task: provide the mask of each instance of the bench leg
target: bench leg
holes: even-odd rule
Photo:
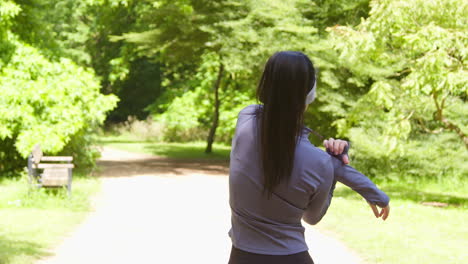
[[[68,170],[68,183],[67,188],[68,192],[68,196],[71,197],[72,181],[72,170],[70,167]]]
[[[31,186],[33,182],[33,178],[34,174],[33,167],[32,155],[29,155],[28,158],[27,169],[28,167],[28,182],[30,186]]]

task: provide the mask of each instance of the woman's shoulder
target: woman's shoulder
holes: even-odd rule
[[[307,139],[300,139],[297,148],[296,156],[297,154],[296,159],[298,162],[302,162],[304,166],[309,167],[309,166],[313,167],[330,168],[332,164],[331,163],[331,156],[323,150],[319,148],[314,145]]]
[[[258,110],[262,108],[262,105],[254,104],[252,104],[245,107],[239,112],[239,116],[242,115],[251,115],[255,114]]]
[[[236,125],[236,129],[235,138],[247,136],[246,135],[252,134],[252,132],[255,127],[255,124],[257,109],[262,106],[252,104],[252,105],[247,106],[245,107],[239,112]]]
[[[295,163],[295,172],[298,178],[298,182],[305,188],[307,194],[311,195],[318,191],[324,183],[332,181],[334,176],[334,169],[330,157],[326,152],[310,143],[306,144],[302,141],[298,147],[298,152],[296,152]]]

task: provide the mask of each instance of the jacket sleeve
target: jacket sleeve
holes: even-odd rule
[[[303,218],[306,223],[313,225],[317,224],[323,217],[326,213],[331,203],[332,198],[336,183],[336,181],[334,180],[330,190],[327,195],[322,204],[315,202],[316,201],[309,203],[309,204],[303,215]]]
[[[307,223],[313,225],[317,224],[323,217],[326,213],[330,205],[334,190],[336,182],[333,178],[333,169],[329,166],[325,166],[319,170],[328,175],[322,175],[325,177],[322,178],[310,170],[308,179],[313,179],[312,186],[315,186],[315,192],[310,198],[308,205],[304,212],[303,216],[303,220]]]
[[[388,205],[390,198],[382,191],[367,177],[361,173],[351,166],[343,164],[342,161],[336,158],[331,158],[334,169],[334,175],[336,180],[342,183],[358,193],[367,200],[370,204],[376,204],[380,207],[384,207]]]

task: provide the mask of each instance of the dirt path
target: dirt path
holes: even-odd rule
[[[215,164],[195,161],[183,162],[159,158],[150,155],[136,154],[105,147],[100,163],[102,169],[102,190],[95,200],[95,209],[83,223],[54,250],[55,256],[39,261],[38,264],[106,264],[133,263],[138,264],[153,263],[162,264],[183,263],[218,264],[227,263],[231,245],[227,232],[230,226],[230,212],[228,204],[228,173],[227,164],[221,163]],[[316,264],[362,263],[355,254],[351,252],[341,243],[316,231],[312,226],[306,226],[306,236],[311,255]]]

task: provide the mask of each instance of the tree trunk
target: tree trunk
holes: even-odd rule
[[[444,106],[445,102],[445,98],[444,97],[439,105],[438,101],[438,97],[437,94],[434,94],[433,97],[437,110],[435,114],[435,119],[441,121],[444,126],[447,129],[454,131],[464,143],[466,149],[468,150],[468,137],[458,126],[447,119],[443,114]]]
[[[219,90],[223,73],[224,71],[224,66],[221,62],[220,64],[217,79],[214,85],[214,90],[215,100],[214,107],[213,122],[211,127],[209,133],[207,140],[207,145],[205,151],[205,153],[212,153],[212,145],[214,141],[216,130],[218,126],[219,116],[219,109],[220,105],[219,96]]]

